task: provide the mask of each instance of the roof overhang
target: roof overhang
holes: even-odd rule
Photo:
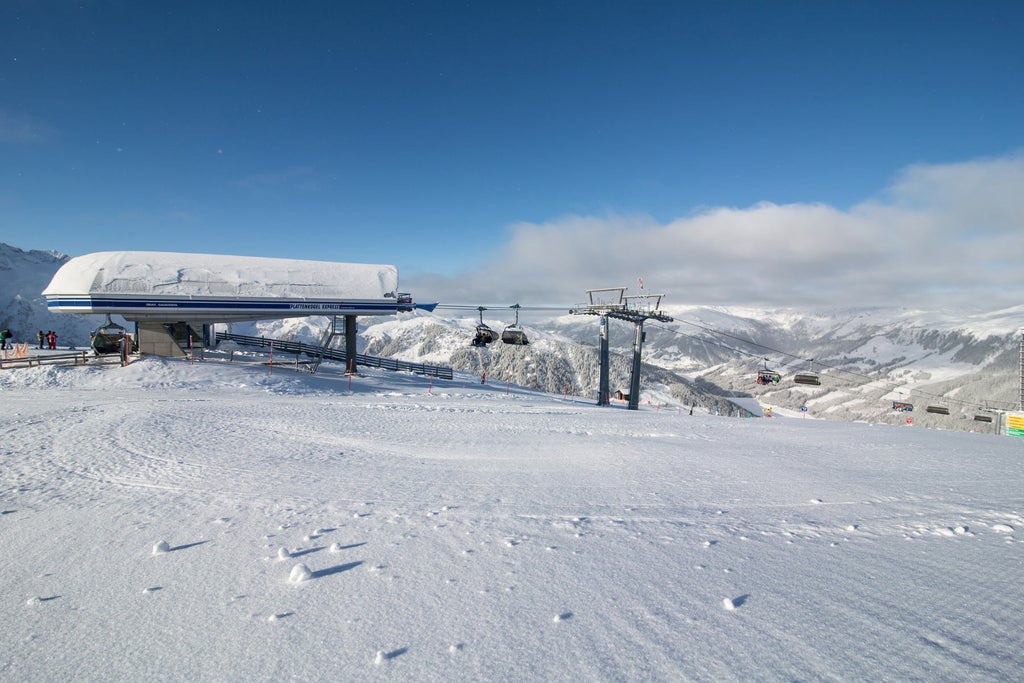
[[[388,265],[357,264],[272,258],[160,252],[119,252],[98,252],[74,258],[60,268],[42,294],[46,298],[48,310],[61,313],[116,314],[130,320],[145,320],[211,322],[269,319],[315,315],[389,315],[419,307],[406,295],[398,294],[398,268]]]

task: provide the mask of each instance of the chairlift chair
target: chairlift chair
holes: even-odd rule
[[[900,412],[913,412],[913,404],[905,402],[898,402],[894,401],[892,404],[893,411]]]
[[[820,385],[820,379],[818,375],[813,372],[813,359],[809,359],[810,371],[805,373],[797,373],[793,379],[796,384],[812,385],[816,386]]]
[[[472,346],[479,347],[486,346],[496,340],[497,334],[483,322],[482,314],[485,309],[483,306],[478,307],[480,321],[475,330],[475,334],[471,342]]]
[[[769,369],[767,365],[767,357],[764,360],[764,367],[758,370],[758,373],[755,381],[759,384],[764,385],[773,385],[778,384],[781,380],[781,376],[776,372]]]
[[[96,355],[104,355],[120,353],[122,341],[126,339],[127,331],[123,326],[112,322],[109,313],[103,325],[92,332],[91,337],[90,345]]]
[[[930,405],[926,407],[926,412],[935,414],[948,415],[950,414],[948,407],[940,405]]]
[[[519,325],[518,318],[520,304],[516,304],[510,307],[515,310],[515,322],[511,325],[507,326],[503,331],[501,337],[502,342],[506,344],[518,345],[523,346],[529,343],[525,333]]]
[[[993,419],[992,415],[984,414],[976,414],[973,419],[975,421],[987,423],[992,423]]]

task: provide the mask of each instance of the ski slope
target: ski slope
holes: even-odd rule
[[[592,405],[465,376],[451,383],[373,370],[349,379],[335,369],[314,377],[264,365],[240,353],[231,364],[215,355],[201,364],[150,358],[123,367],[39,368],[0,372],[3,467],[0,476],[0,680],[118,681],[391,680],[445,681],[578,680],[1014,680],[1024,666],[1020,634],[1024,629],[1024,461],[1021,441],[988,435],[786,418],[738,419],[644,406],[638,411]]]

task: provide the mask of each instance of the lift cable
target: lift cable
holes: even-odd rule
[[[864,384],[878,384],[889,387],[890,391],[913,394],[940,402],[951,403],[980,410],[990,410],[997,405],[1017,405],[1007,401],[987,401],[985,405],[980,405],[976,402],[947,397],[918,389],[909,389],[892,381],[846,369],[814,359],[810,359],[705,325],[675,317],[675,322],[692,326],[700,329],[707,333],[730,339],[791,359],[791,363],[784,363],[783,367],[796,362],[812,362],[832,374],[847,375]],[[650,326],[666,332],[723,348],[735,354],[752,358],[763,359],[764,353],[755,353],[702,336],[687,334],[678,329],[655,323],[649,323]],[[486,306],[466,304],[438,304],[435,309],[476,311],[512,308],[514,305],[492,305]],[[517,306],[518,310],[553,312],[570,310],[572,306]]]
[[[557,312],[559,311],[568,312],[572,306],[525,306],[509,305],[505,304],[501,305],[480,305],[458,304],[438,304],[434,309],[455,310],[488,310],[496,310],[507,309],[517,307],[522,311],[538,311]]]

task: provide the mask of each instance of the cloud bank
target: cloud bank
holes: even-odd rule
[[[481,270],[456,277],[419,276],[404,284],[421,300],[432,299],[447,303],[521,303],[526,306],[583,302],[585,289],[625,285],[638,294],[637,277],[643,277],[646,291],[666,294],[665,304],[722,305],[813,308],[887,306],[989,310],[1024,303],[1024,152],[1003,157],[948,164],[917,164],[903,169],[882,193],[845,210],[822,204],[759,204],[745,208],[716,207],[662,224],[646,216],[568,216],[542,223],[522,223],[510,226],[510,238]]]

